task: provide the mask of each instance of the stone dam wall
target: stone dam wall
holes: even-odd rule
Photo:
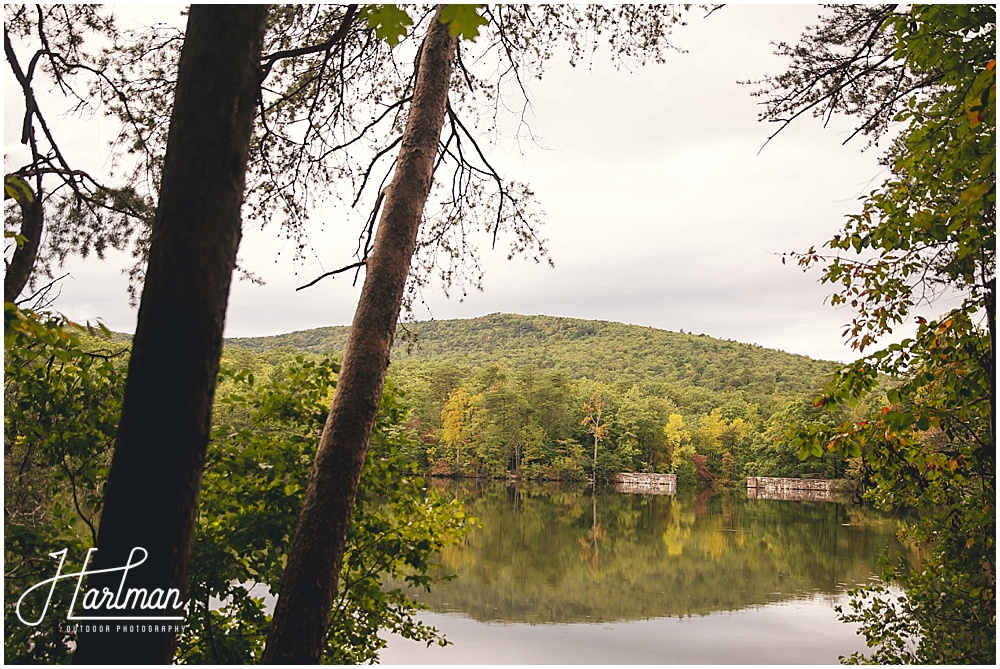
[[[776,500],[792,500],[835,501],[843,498],[842,486],[844,482],[839,480],[762,477],[747,477],[747,495],[749,499]],[[635,494],[675,494],[677,490],[677,478],[675,474],[633,473],[617,473],[611,479],[616,492]]]
[[[676,474],[630,473],[619,473],[614,475],[613,480],[614,488],[617,492],[647,494],[675,494],[677,487]]]
[[[842,482],[835,480],[762,477],[747,477],[747,496],[752,499],[835,501],[838,496],[838,487]]]

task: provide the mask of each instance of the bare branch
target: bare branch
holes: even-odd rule
[[[360,188],[358,190],[355,198],[351,205],[352,207],[356,206],[362,195],[371,173],[379,159],[388,153],[402,141],[402,135],[400,135],[389,145],[375,154],[364,174]]]
[[[295,289],[297,291],[310,287],[314,285],[324,278],[342,273],[360,267],[366,266],[366,262],[360,261],[348,265],[341,268],[324,273],[312,281]]]

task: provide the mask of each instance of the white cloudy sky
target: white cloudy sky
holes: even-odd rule
[[[485,292],[448,300],[439,290],[425,293],[428,309],[417,306],[417,319],[473,317],[498,311],[620,321],[744,341],[820,358],[848,360],[853,355],[839,335],[851,314],[823,303],[830,290],[818,283],[818,274],[783,265],[777,253],[820,245],[842,225],[844,215],[857,209],[858,198],[885,177],[875,151],[862,152],[863,140],[842,144],[852,126],[837,120],[824,130],[816,119],[802,118],[757,154],[773,127],[757,122],[758,107],[748,88],[735,82],[780,71],[770,41],[794,39],[819,11],[812,5],[730,5],[704,19],[696,12],[672,40],[688,52],[668,55],[667,64],[616,72],[599,53],[591,68],[553,63],[542,81],[531,82],[532,107],[528,118],[540,144],[509,142],[494,148],[491,157],[507,176],[531,183],[548,217],[544,232],[556,268],[517,259],[506,261],[506,247],[484,250]],[[227,336],[251,336],[350,323],[358,292],[344,276],[296,293],[294,288],[324,271],[350,262],[359,223],[368,214],[359,210],[311,235],[317,258],[294,266],[289,249],[269,231],[247,230],[240,255],[243,262],[266,280],[266,286],[234,283],[227,321]],[[136,313],[129,308],[120,263],[74,260],[55,307],[75,319],[102,319],[111,329],[133,331]],[[71,150],[101,155],[100,138],[110,136],[109,121],[92,120],[70,142]],[[4,109],[5,151],[14,149],[23,108],[7,77]]]

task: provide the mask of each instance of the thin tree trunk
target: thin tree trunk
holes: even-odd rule
[[[593,483],[596,492],[598,450],[600,435],[600,424],[602,413],[602,408],[600,405],[601,400],[599,397],[595,424],[594,427],[594,444],[593,467]]]
[[[395,329],[423,210],[432,184],[434,163],[441,135],[457,38],[450,36],[448,27],[439,21],[440,7],[423,42],[413,97],[393,180],[389,186],[372,253],[367,263],[366,277],[348,340],[332,406],[324,428],[282,582],[263,657],[265,663],[320,663],[346,543],[349,523],[384,384]]]
[[[241,213],[250,140],[260,87],[260,56],[268,6],[192,6],[181,56],[158,207],[151,240],[148,266],[126,383],[123,408],[107,485],[94,569],[124,566],[134,546],[148,550],[147,562],[128,573],[126,587],[184,590],[192,546],[199,489],[207,444],[231,278],[241,234]],[[175,633],[80,634],[74,663],[171,663],[176,643]],[[123,575],[119,572],[90,577],[88,587],[116,591]],[[174,611],[136,610],[104,611],[97,615],[168,615]]]
[[[23,245],[15,249],[6,270],[4,281],[4,302],[14,302],[27,284],[32,272],[37,255],[43,231],[43,209],[40,191],[30,203],[23,199],[19,200],[22,214],[22,222],[20,234],[27,239]]]
[[[987,314],[987,323],[990,346],[990,354],[987,360],[986,368],[989,385],[989,396],[990,415],[987,424],[989,435],[987,447],[986,458],[990,471],[994,471],[996,455],[996,437],[995,433],[996,409],[996,366],[995,362],[996,352],[996,341],[995,337],[996,323],[996,280],[995,276],[986,283],[985,307]]]

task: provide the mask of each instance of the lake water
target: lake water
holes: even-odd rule
[[[598,489],[596,495],[581,487],[436,482],[449,494],[459,496],[480,523],[460,545],[444,552],[443,565],[457,578],[411,594],[430,608],[419,618],[441,630],[453,644],[443,648],[392,637],[380,657],[384,664],[836,664],[839,657],[864,648],[864,639],[835,616],[834,605],[846,602],[847,589],[867,582],[878,570],[878,558],[886,548],[902,550],[895,538],[897,521],[868,510],[837,502],[750,500],[743,494],[633,495]]]

